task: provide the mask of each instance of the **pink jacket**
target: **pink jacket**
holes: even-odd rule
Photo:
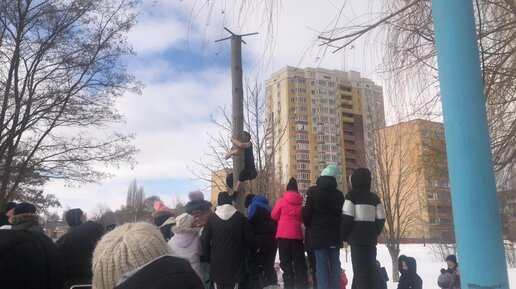
[[[291,191],[286,191],[278,201],[271,213],[271,218],[278,222],[276,238],[303,240],[302,227],[301,228],[302,220],[302,213],[301,215],[303,197],[299,193]]]

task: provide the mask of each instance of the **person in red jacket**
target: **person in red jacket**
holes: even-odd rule
[[[286,191],[278,201],[271,213],[271,218],[278,222],[276,237],[278,241],[278,246],[280,261],[280,267],[283,272],[284,289],[302,289],[307,288],[308,284],[307,275],[307,270],[304,253],[304,249],[302,229],[302,207],[303,197],[299,194],[296,179],[291,177],[287,185]]]

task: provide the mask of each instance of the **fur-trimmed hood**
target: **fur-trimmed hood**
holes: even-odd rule
[[[40,223],[40,219],[39,215],[31,213],[27,213],[23,214],[15,215],[9,218],[9,222],[14,226],[19,225],[26,222],[35,222],[38,224]]]

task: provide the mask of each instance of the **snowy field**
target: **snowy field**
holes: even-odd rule
[[[421,244],[405,244],[401,246],[400,255],[404,254],[415,258],[417,262],[417,271],[423,281],[423,289],[438,289],[437,282],[437,278],[442,267],[443,269],[446,265],[443,260],[437,260],[434,253],[428,243],[426,247]],[[377,248],[378,248],[377,258],[386,269],[391,279],[388,283],[388,289],[397,289],[397,283],[393,283],[391,278],[392,272],[392,268],[390,256],[385,245],[380,244]],[[340,258],[342,266],[345,270],[347,276],[350,282],[346,288],[351,288],[352,272],[351,255],[348,248],[348,260],[346,263],[346,255],[344,249],[342,249]],[[510,287],[516,289],[516,268],[509,268],[508,271]]]

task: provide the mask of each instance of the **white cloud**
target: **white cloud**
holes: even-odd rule
[[[277,31],[271,63],[264,61],[270,59],[266,47],[266,26],[259,21],[263,8],[255,7],[252,16],[238,20],[236,6],[215,0],[211,9],[200,9],[198,1],[156,1],[146,0],[143,5],[142,19],[130,33],[128,39],[139,55],[129,62],[129,71],[146,84],[142,95],[128,95],[117,103],[117,107],[127,120],[124,126],[117,126],[113,129],[136,133],[135,145],[140,149],[137,166],[133,169],[124,166],[119,169],[108,169],[117,176],[100,184],[90,184],[79,187],[64,187],[62,182],[52,182],[45,187],[47,192],[55,193],[65,206],[82,207],[91,212],[98,203],[106,203],[114,210],[124,203],[128,184],[135,178],[141,183],[173,179],[186,185],[146,193],[162,195],[167,201],[171,194],[185,196],[187,190],[197,188],[199,184],[191,181],[187,166],[192,166],[194,161],[203,157],[208,137],[206,133],[216,129],[209,121],[210,114],[218,115],[218,106],[231,105],[231,73],[229,65],[229,41],[217,43],[212,42],[229,35],[222,29],[225,25],[237,33],[261,32],[257,35],[245,38],[248,44],[243,46],[242,53],[248,75],[258,75],[263,80],[273,71],[286,65],[301,66],[319,66],[317,48],[303,58],[307,43],[318,34],[311,29],[322,30],[337,12],[336,8],[325,2],[307,1],[282,1],[274,18]],[[320,66],[326,68],[363,70],[370,69],[357,47],[356,52],[348,49],[337,55],[327,53]],[[193,59],[191,55],[202,51],[203,55],[202,67],[197,63],[184,63],[185,59]],[[228,61],[227,66],[219,67],[222,61]],[[190,54],[188,58],[181,53],[186,51]],[[275,3],[275,1],[261,1],[260,3]],[[210,21],[205,19],[211,13]],[[166,54],[171,50],[179,52]],[[178,62],[182,66],[173,66]]]

